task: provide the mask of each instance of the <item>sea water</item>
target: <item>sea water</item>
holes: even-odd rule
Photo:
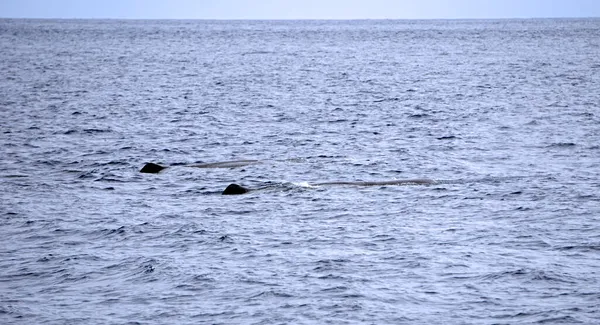
[[[599,323],[600,312],[600,19],[286,21],[22,20],[0,19],[0,324],[434,324]],[[428,186],[306,186],[318,182],[384,181],[407,178],[449,180]],[[263,163],[235,168],[197,169],[185,165],[254,158]],[[219,194],[230,183],[261,189],[238,197]],[[170,167],[158,174],[138,173],[147,161]]]

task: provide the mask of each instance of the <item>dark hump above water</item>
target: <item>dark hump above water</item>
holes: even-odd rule
[[[166,168],[160,165],[153,163],[148,163],[139,171],[142,173],[158,173],[161,171]]]
[[[237,184],[230,184],[222,193],[222,195],[237,195],[246,193],[249,191],[248,189]]]

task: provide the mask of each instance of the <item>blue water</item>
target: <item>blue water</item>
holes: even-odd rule
[[[600,318],[600,19],[539,20],[361,21],[196,21],[0,20],[0,324],[505,324],[542,323],[597,324]],[[428,178],[448,181],[428,186],[307,186],[308,182],[381,181],[406,178]],[[199,169],[184,165],[254,158],[264,163],[237,168]],[[236,197],[219,194],[230,182],[263,189]],[[171,166],[158,174],[138,173],[146,161]]]

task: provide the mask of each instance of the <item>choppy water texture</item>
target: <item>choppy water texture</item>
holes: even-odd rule
[[[571,323],[600,323],[600,19],[572,20],[422,21],[111,21],[0,20],[0,184],[0,323],[5,324],[279,324],[436,324]],[[380,181],[404,178],[426,178],[455,181],[427,186],[303,186],[309,182]],[[183,165],[255,158],[265,163],[230,169],[196,169]],[[230,198],[218,194],[231,182],[268,189]],[[173,166],[156,175],[137,172],[148,161]]]

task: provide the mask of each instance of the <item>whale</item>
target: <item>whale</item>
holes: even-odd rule
[[[433,185],[446,185],[459,184],[482,183],[495,183],[505,181],[515,180],[536,177],[540,176],[504,176],[500,177],[494,176],[487,176],[482,178],[460,179],[451,180],[445,179],[430,179],[426,178],[404,179],[381,181],[333,181],[329,182],[301,183],[309,187],[330,186],[357,186],[361,187],[372,186],[405,185],[405,186],[418,185],[424,186]],[[221,194],[224,195],[238,195],[260,190],[279,187],[282,185],[267,185],[259,188],[251,189],[238,184],[232,183],[225,188]],[[510,194],[517,194],[522,193],[519,191]]]
[[[228,161],[209,163],[205,163],[188,165],[184,165],[184,167],[203,168],[231,168],[242,167],[262,163],[258,160],[234,160],[232,161]],[[142,173],[149,173],[156,174],[169,167],[170,166],[164,166],[154,163],[150,162],[145,164],[139,172]]]
[[[250,189],[244,187],[237,184],[231,183],[233,184],[228,185],[222,193],[222,195],[237,195],[246,193],[250,191]]]
[[[358,186],[375,186],[398,185],[432,185],[437,184],[440,182],[430,179],[421,178],[417,179],[406,179],[400,180],[378,181],[340,181],[328,182],[312,183],[308,183],[309,186],[322,186],[335,185]],[[265,187],[257,189],[253,189],[247,188],[238,184],[232,183],[225,188],[221,194],[224,195],[238,195],[247,193],[255,190],[264,189]]]

